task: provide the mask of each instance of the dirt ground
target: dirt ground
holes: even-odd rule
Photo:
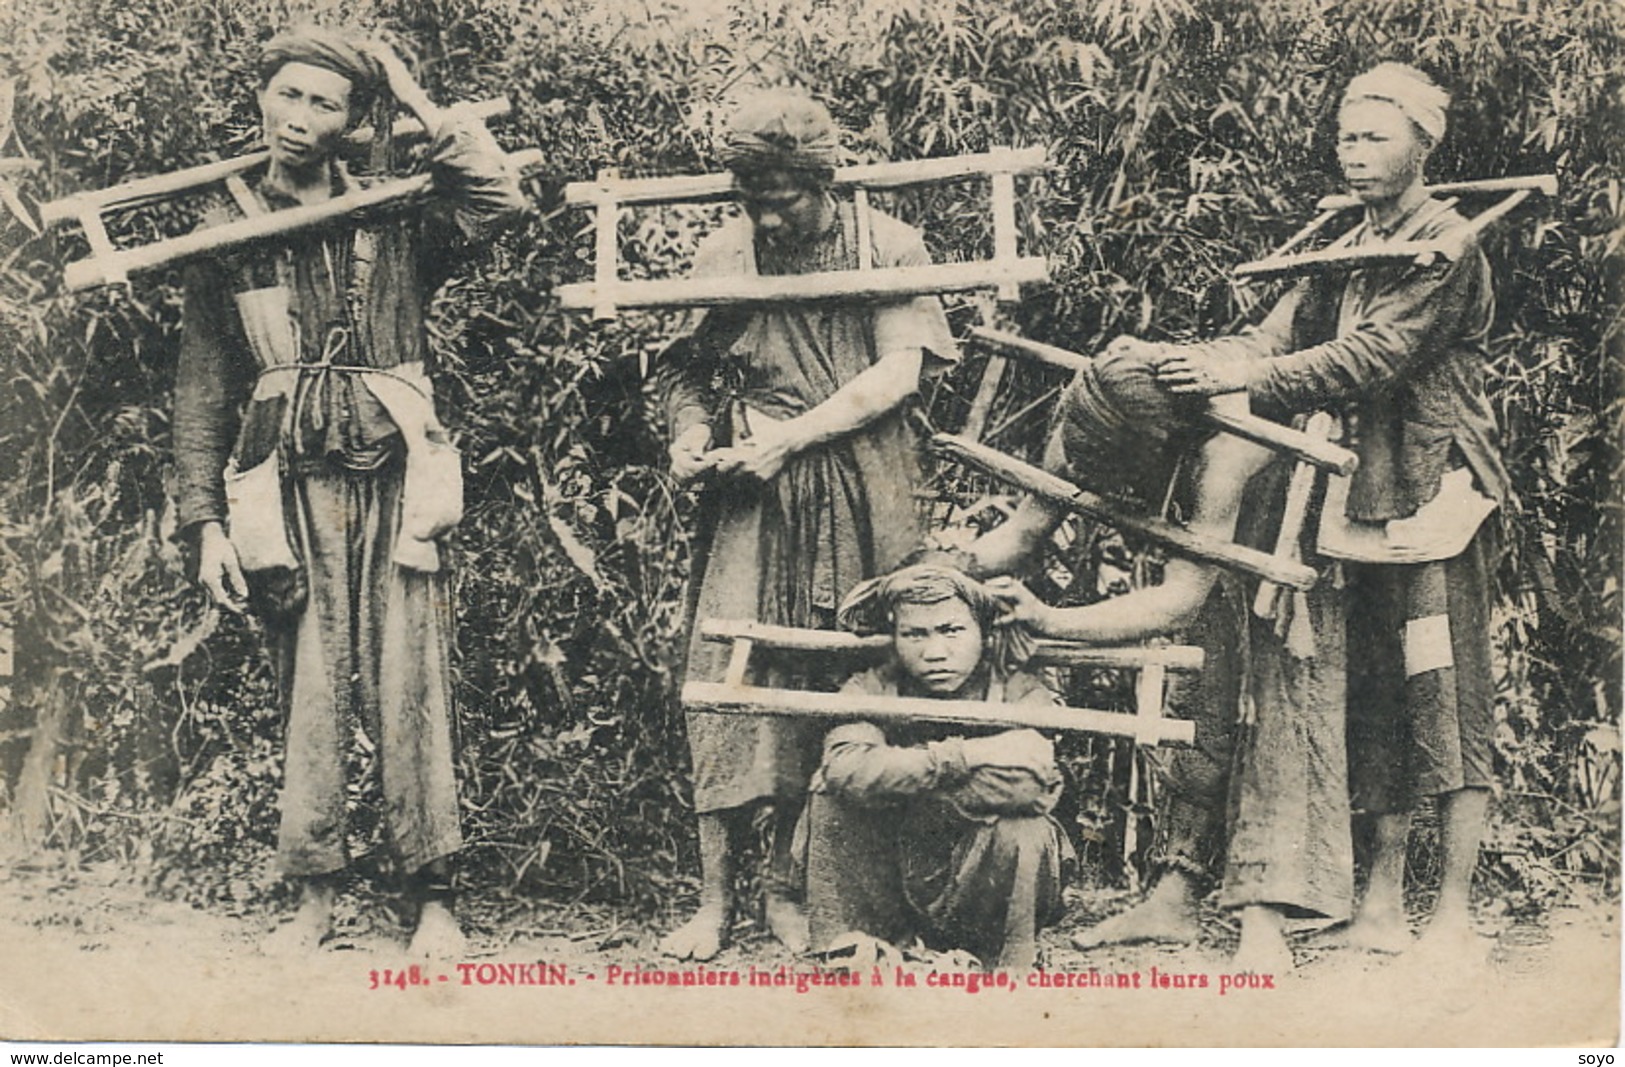
[[[471,936],[464,958],[411,971],[401,924],[352,892],[341,900],[337,934],[314,958],[272,957],[256,947],[276,914],[227,915],[150,897],[115,865],[71,869],[61,865],[0,870],[0,1036],[16,1039],[296,1040],[491,1043],[694,1043],[1248,1045],[1613,1045],[1619,1034],[1619,929],[1616,909],[1601,904],[1555,910],[1538,922],[1481,919],[1482,958],[1445,962],[1369,955],[1317,945],[1312,930],[1296,933],[1294,974],[1240,979],[1225,967],[1236,936],[1227,916],[1210,910],[1198,945],[1146,945],[1077,951],[1067,934],[1126,905],[1126,894],[1070,890],[1068,917],[1042,937],[1041,973],[999,976],[968,972],[949,959],[866,953],[843,979],[817,961],[794,959],[746,920],[726,953],[701,967],[661,959],[657,939],[680,915],[642,923],[608,908],[489,897],[464,897],[458,915]]]

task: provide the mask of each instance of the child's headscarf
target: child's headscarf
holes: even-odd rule
[[[995,670],[1007,676],[1030,658],[1036,642],[1025,625],[994,625],[1001,613],[1000,601],[983,584],[965,573],[947,552],[925,553],[921,561],[860,583],[851,590],[838,609],[836,625],[859,634],[892,633],[898,604],[933,604],[956,597],[968,605],[983,631],[988,660]]]

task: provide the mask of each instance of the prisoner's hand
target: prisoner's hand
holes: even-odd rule
[[[1239,360],[1218,361],[1177,353],[1166,356],[1156,367],[1156,381],[1169,392],[1178,395],[1208,397],[1245,390],[1247,386],[1247,362]]]
[[[792,424],[793,420],[780,421],[763,417],[752,419],[752,435],[728,449],[718,450],[716,465],[720,473],[742,473],[763,482],[770,481],[780,473],[787,462],[806,447],[806,443]]]
[[[373,41],[367,46],[367,50],[379,65],[386,78],[389,90],[396,100],[405,102],[409,99],[423,93],[422,89],[394,47],[384,41]]]
[[[1001,610],[1000,616],[995,620],[995,625],[1006,626],[1016,624],[1023,624],[1040,634],[1048,630],[1050,607],[1045,604],[1021,582],[1009,576],[1001,576],[987,580],[983,586],[993,594]]]
[[[237,553],[219,522],[206,522],[199,528],[198,561],[198,580],[208,591],[216,603],[232,611],[242,613],[247,607],[247,586]]]
[[[1141,358],[1149,362],[1156,362],[1166,347],[1161,344],[1147,341],[1128,335],[1119,335],[1106,345],[1102,352],[1102,356],[1113,357]]]
[[[706,451],[711,438],[711,431],[709,425],[702,424],[692,427],[673,441],[669,449],[670,469],[673,476],[679,483],[686,483],[699,476],[714,465],[714,459]]]
[[[967,766],[973,770],[980,767],[1039,768],[1053,764],[1054,750],[1051,742],[1033,729],[1008,730],[995,736],[966,739],[962,747]]]

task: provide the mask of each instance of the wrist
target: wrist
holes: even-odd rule
[[[682,448],[693,450],[700,450],[708,447],[712,438],[712,430],[710,424],[701,422],[693,424],[682,430],[674,440],[674,444]]]
[[[787,450],[792,453],[799,453],[818,446],[829,439],[829,435],[822,434],[816,424],[808,421],[807,416],[803,415],[786,421],[780,425],[784,443]]]

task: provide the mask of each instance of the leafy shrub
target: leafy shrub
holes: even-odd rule
[[[640,413],[639,377],[671,326],[659,315],[595,324],[558,308],[552,289],[588,274],[587,217],[562,206],[560,183],[614,167],[629,175],[710,170],[712,134],[741,86],[799,78],[833,104],[854,159],[946,155],[1002,144],[1046,146],[1054,169],[1025,187],[1020,225],[1053,269],[1001,322],[1086,353],[1119,332],[1176,339],[1236,329],[1270,296],[1229,282],[1227,268],[1276,244],[1334,182],[1329,144],[1335,97],[1350,75],[1382,58],[1416,61],[1456,92],[1452,131],[1437,158],[1437,179],[1556,171],[1563,190],[1551,207],[1524,212],[1492,242],[1500,289],[1493,386],[1515,480],[1498,637],[1503,816],[1488,854],[1493,870],[1537,906],[1586,878],[1613,889],[1617,868],[1619,657],[1618,379],[1605,347],[1617,339],[1620,137],[1620,24],[1609,0],[1507,6],[1482,0],[1406,0],[1384,5],[1236,5],[1217,0],[1012,0],[996,6],[904,0],[737,0],[722,17],[676,5],[584,0],[361,0],[342,13],[408,45],[436,98],[509,93],[517,108],[501,139],[544,149],[549,171],[532,185],[537,214],[436,294],[430,326],[444,406],[469,458],[468,519],[458,537],[458,698],[471,883],[652,902],[693,862],[682,734],[673,699],[693,502],[663,474],[663,448]],[[0,428],[2,599],[19,643],[13,696],[0,711],[0,777],[23,840],[151,860],[157,884],[217,901],[261,901],[270,883],[247,868],[270,849],[279,723],[249,627],[207,610],[164,541],[169,401],[180,300],[174,271],[139,277],[129,291],[62,296],[59,272],[78,239],[6,226],[0,268],[0,352],[5,352],[7,414]],[[254,141],[250,68],[259,40],[295,17],[337,15],[326,0],[22,1],[10,7],[0,53],[16,78],[16,126],[6,154],[36,159],[37,170],[0,179],[39,200],[246,150]],[[990,246],[978,188],[900,194],[888,206],[925,226],[938,259],[967,259]],[[629,212],[621,227],[628,272],[639,277],[679,273],[715,211]],[[1021,368],[989,421],[1003,447],[1032,454],[1055,380]],[[1099,785],[1078,800],[1095,848],[1128,804],[1122,755],[1092,742],[1075,756]],[[927,395],[924,416],[947,429],[961,424],[985,362],[975,353]],[[1079,596],[1106,592],[1101,561],[1144,572],[1144,561],[1083,529],[1074,566]],[[933,516],[972,506],[994,487],[945,468]],[[123,232],[178,233],[193,223],[183,205],[134,212]],[[969,296],[948,301],[956,327],[976,321],[984,305]]]

